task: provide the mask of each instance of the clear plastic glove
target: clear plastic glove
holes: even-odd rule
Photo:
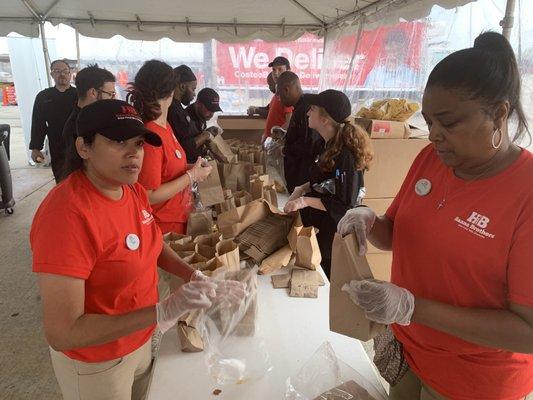
[[[361,256],[367,253],[367,237],[371,230],[376,220],[376,215],[373,210],[367,207],[355,207],[357,208],[350,209],[338,223],[337,230],[342,236],[355,232],[358,241],[359,249],[359,255]]]
[[[296,199],[288,202],[287,202],[284,208],[284,212],[287,213],[293,212],[307,207],[308,206],[306,202],[304,197],[300,197]]]
[[[211,281],[193,281],[183,285],[173,292],[165,299],[156,304],[157,324],[162,333],[165,332],[173,326],[182,315],[193,310],[209,308],[212,303],[209,297],[216,294],[217,285]]]
[[[367,318],[373,321],[384,324],[391,324],[396,323],[400,325],[409,325],[415,308],[415,299],[413,294],[408,290],[397,286],[388,282],[373,280],[367,280],[357,281],[353,280],[348,284],[346,284],[341,288],[348,293],[352,301],[363,309]]]
[[[304,185],[300,185],[302,186],[296,186],[293,191],[288,200],[288,202],[290,202],[299,198],[306,194],[306,189],[305,191]]]
[[[198,157],[197,161],[195,163],[187,172],[188,175],[192,183],[197,182],[202,182],[208,177],[212,170],[212,168],[202,157]]]

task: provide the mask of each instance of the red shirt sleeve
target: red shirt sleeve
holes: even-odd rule
[[[284,110],[285,114],[290,113],[292,113],[294,111],[294,107],[292,106],[287,106],[289,107],[284,107]]]
[[[533,238],[533,197],[526,202],[526,207],[520,215],[513,237],[509,258],[507,271],[508,291],[508,301],[533,308],[533,247],[531,243],[531,238]]]
[[[163,154],[162,147],[156,147],[146,144],[144,147],[144,155],[143,164],[139,175],[138,182],[147,190],[153,190],[158,189],[161,185],[161,179],[163,167]]]
[[[33,253],[33,272],[47,273],[67,276],[82,279],[88,278],[96,262],[98,253],[97,234],[90,226],[88,220],[74,210],[49,211],[45,209],[39,211],[34,220],[30,236],[31,246]]]

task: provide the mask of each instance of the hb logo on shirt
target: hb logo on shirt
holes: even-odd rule
[[[476,212],[472,212],[470,216],[467,220],[469,223],[473,224],[482,229],[487,228],[488,224],[489,224],[490,220],[488,217],[481,215]]]

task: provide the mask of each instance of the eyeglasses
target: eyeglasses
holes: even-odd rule
[[[70,69],[52,69],[51,72],[55,74],[61,74],[66,75],[70,73]]]
[[[111,92],[110,92],[100,89],[97,90],[101,93],[104,93],[108,95],[112,99],[114,99],[116,97],[116,93],[115,91]]]

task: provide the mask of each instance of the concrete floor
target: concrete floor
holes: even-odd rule
[[[50,168],[37,168],[29,166],[26,160],[24,140],[17,107],[0,107],[0,123],[8,123],[12,126],[11,141],[11,167],[14,195],[16,202],[13,215],[0,214],[0,312],[2,319],[2,328],[0,332],[0,364],[2,368],[0,383],[0,399],[48,399],[53,400],[61,398],[51,365],[47,346],[42,330],[40,304],[35,276],[31,271],[31,253],[29,245],[29,231],[34,213],[42,200],[53,186],[53,180]]]

